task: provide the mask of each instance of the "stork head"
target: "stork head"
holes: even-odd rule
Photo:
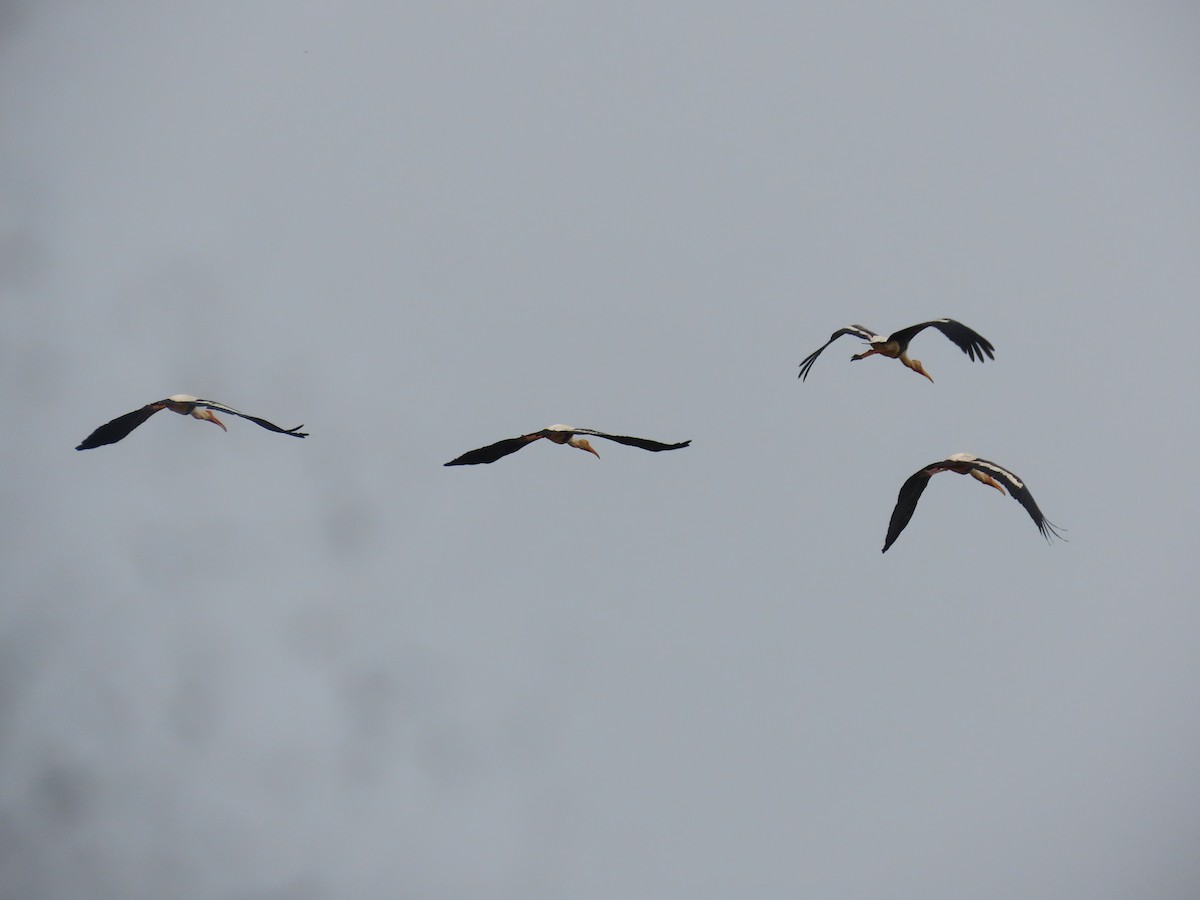
[[[922,362],[919,360],[911,360],[910,367],[912,370],[925,377],[932,383],[934,381],[924,368]]]
[[[977,469],[970,469],[971,476],[980,482],[996,489],[1003,495],[1007,495],[1005,488],[998,482],[988,474]]]
[[[197,407],[192,411],[191,415],[197,419],[209,421],[221,427],[223,431],[227,431],[226,427],[211,410],[201,407]]]
[[[587,439],[580,437],[573,437],[567,442],[571,446],[593,454],[599,459],[599,453],[595,450]]]

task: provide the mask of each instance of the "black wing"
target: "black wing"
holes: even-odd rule
[[[161,403],[149,404],[139,409],[116,418],[96,429],[74,449],[78,450],[85,450],[119,442],[154,414],[165,407]]]
[[[920,498],[927,486],[938,463],[924,468],[910,476],[901,487],[889,524],[884,546],[882,552],[886,552],[899,536],[912,518]]]
[[[284,429],[264,419],[246,414],[223,404],[205,400],[196,400],[195,405],[247,419],[264,428],[271,431],[300,438],[308,437],[307,433],[299,432],[303,424],[290,429]]]
[[[849,334],[857,336],[864,340],[869,341],[877,335],[859,324],[837,330],[824,345],[805,358],[800,365],[800,372],[798,377],[802,380],[806,380],[807,375],[816,359],[827,347],[841,336]]]
[[[467,452],[453,460],[443,464],[447,466],[489,464],[518,451],[532,441],[539,439],[542,435],[537,433],[503,440],[490,445]]]
[[[1049,542],[1054,537],[1065,541],[1057,526],[1047,520],[1024,483],[1014,474],[995,463],[984,459],[975,459],[972,464],[974,468],[979,469],[994,477],[1004,485],[1012,496],[1023,506],[1035,523],[1043,537]]]
[[[985,353],[987,358],[994,359],[993,353],[994,347],[990,342],[972,329],[952,319],[942,318],[901,329],[889,336],[888,340],[897,342],[903,352],[914,336],[928,327],[934,327],[940,331],[972,360],[984,361]]]
[[[609,434],[589,429],[580,428],[573,431],[578,434],[584,434],[599,437],[619,443],[654,452],[684,448],[690,445],[691,440],[669,444],[642,438]]]

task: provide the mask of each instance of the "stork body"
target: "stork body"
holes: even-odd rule
[[[910,521],[920,498],[932,476],[941,472],[951,472],[970,475],[980,482],[996,489],[1002,494],[1009,493],[1023,506],[1038,527],[1040,533],[1049,541],[1053,537],[1063,539],[1057,527],[1046,519],[1022,480],[1013,473],[993,462],[965,453],[956,453],[919,470],[907,479],[901,487],[889,524],[883,552],[887,551]]]
[[[842,335],[853,335],[867,342],[872,349],[852,356],[851,361],[857,361],[875,355],[899,360],[905,366],[932,381],[920,360],[912,359],[908,356],[908,348],[912,339],[926,328],[933,327],[941,332],[973,360],[993,359],[994,346],[974,330],[952,319],[944,318],[922,323],[902,329],[886,337],[877,334],[861,325],[853,325],[836,331],[825,344],[807,357],[801,362],[799,378],[805,381],[813,364],[822,351]]]
[[[691,441],[669,444],[648,439],[604,433],[593,429],[579,428],[563,424],[555,424],[534,432],[511,438],[465,453],[443,466],[489,464],[518,451],[533,442],[544,438],[556,444],[571,446],[590,453],[599,458],[599,454],[584,435],[601,438],[653,452],[678,449],[689,446]]]
[[[244,418],[272,431],[300,438],[308,436],[299,430],[303,425],[290,429],[284,429],[264,419],[249,415],[222,404],[183,394],[178,394],[150,404],[116,418],[98,428],[77,446],[75,450],[86,450],[120,441],[156,413],[164,409],[200,420],[212,422],[227,432],[225,424],[215,415],[215,411]]]

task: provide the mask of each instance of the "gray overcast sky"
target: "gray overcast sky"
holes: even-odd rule
[[[5,417],[0,616],[0,894],[6,898],[743,898],[1194,898],[1200,888],[1200,686],[1195,395],[1200,269],[1200,11],[1191,3],[163,3],[12,2],[0,5],[0,381]],[[921,465],[965,449],[1012,467],[1071,541],[1047,547],[1019,505],[963,477],[939,475],[895,548],[879,553],[899,484]],[[934,332],[913,343],[936,385],[884,359],[849,365],[853,339],[831,346],[801,385],[796,364],[837,328],[856,322],[885,332],[939,315],[961,319],[996,344],[996,361],[976,365]],[[105,420],[176,391],[208,397],[313,434],[301,443],[232,419],[228,432],[162,413],[120,445],[77,454],[73,445]],[[604,443],[601,459],[541,443],[490,467],[443,469],[460,452],[557,421],[694,445],[660,456]]]

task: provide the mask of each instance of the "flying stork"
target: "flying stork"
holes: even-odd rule
[[[1042,535],[1049,541],[1054,537],[1065,540],[1057,528],[1045,518],[1022,480],[1014,474],[995,463],[967,453],[957,453],[922,468],[907,479],[900,489],[896,505],[892,513],[882,553],[886,552],[899,536],[911,519],[921,496],[933,475],[947,471],[962,474],[969,474],[977,480],[1005,494],[1005,487],[1030,515]]]
[[[670,444],[642,438],[610,434],[586,428],[578,428],[563,424],[555,424],[534,432],[503,440],[465,453],[443,466],[490,464],[525,447],[536,440],[544,438],[556,444],[565,444],[591,453],[599,459],[599,454],[586,438],[578,435],[589,435],[654,452],[679,449],[690,445],[691,440]]]
[[[299,438],[305,438],[307,434],[299,431],[303,425],[290,429],[284,429],[264,419],[243,413],[223,404],[197,398],[190,395],[179,394],[144,406],[136,410],[118,417],[98,428],[77,446],[75,450],[86,450],[120,441],[157,412],[164,409],[212,422],[227,431],[226,427],[213,412],[217,411],[247,419],[268,430]]]
[[[907,354],[909,344],[916,335],[928,327],[934,327],[940,331],[973,360],[984,361],[984,355],[993,360],[993,345],[974,330],[952,319],[941,318],[905,328],[883,337],[860,325],[853,325],[836,331],[825,344],[807,357],[800,365],[800,379],[805,380],[814,362],[826,347],[843,335],[854,335],[869,343],[872,349],[850,357],[853,362],[876,354],[900,360],[902,364],[933,382],[932,378],[925,370],[920,360],[910,359]]]

